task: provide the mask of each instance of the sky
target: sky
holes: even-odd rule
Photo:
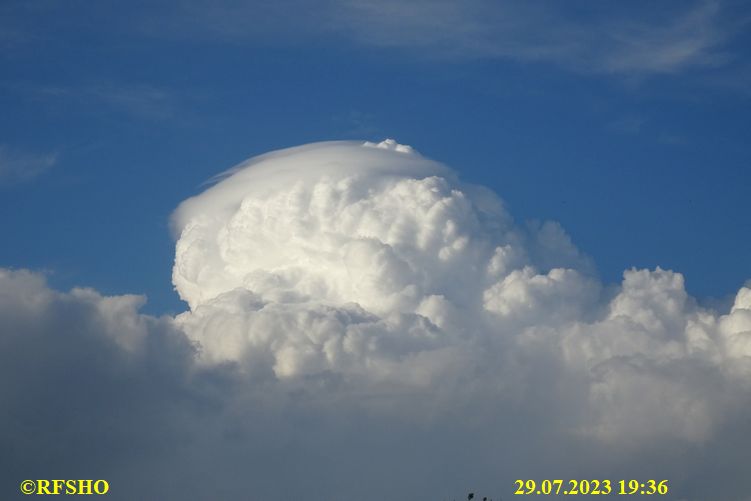
[[[256,499],[459,499],[472,489],[494,499],[510,497],[516,478],[670,478],[674,499],[749,499],[743,468],[748,449],[751,367],[751,222],[750,216],[751,9],[741,1],[589,2],[298,0],[271,3],[250,1],[68,2],[5,0],[0,5],[0,264],[1,403],[14,411],[0,421],[2,489],[13,497],[24,478],[111,478],[114,499],[153,495],[162,499],[236,498],[242,492]]]

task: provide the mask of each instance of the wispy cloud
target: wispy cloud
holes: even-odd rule
[[[673,74],[693,69],[720,67],[733,60],[736,55],[730,47],[734,38],[747,23],[748,16],[734,3],[727,0],[698,0],[686,2],[636,2],[603,5],[597,2],[579,3],[575,9],[570,3],[542,1],[528,2],[481,0],[466,2],[451,0],[319,0],[285,2],[284,8],[251,2],[193,0],[161,14],[151,12],[139,27],[151,36],[201,36],[234,43],[296,44],[305,39],[332,37],[365,46],[395,49],[423,58],[459,61],[470,59],[483,59],[546,63],[585,73],[627,75]]]
[[[114,15],[116,7],[101,8],[96,15],[116,18],[116,32],[146,38],[206,39],[233,44],[299,45],[314,40],[396,49],[419,57],[446,60],[489,59],[552,64],[580,72],[622,75],[672,74],[693,69],[720,67],[741,57],[733,47],[734,38],[747,26],[750,17],[743,3],[730,0],[701,0],[657,2],[580,2],[576,4],[548,1],[476,0],[469,2],[453,0],[289,0],[282,2],[188,0],[147,5]],[[28,37],[35,33],[31,20],[59,16],[59,6],[48,6],[44,9],[12,11],[13,39]],[[69,30],[101,30],[97,23],[71,26],[72,20],[61,22]],[[144,96],[150,104],[155,94],[140,88],[134,108],[141,109]],[[130,102],[135,98],[121,95],[113,99]],[[46,32],[49,38],[58,29],[56,24]]]
[[[43,174],[51,168],[57,163],[58,157],[58,153],[36,153],[17,150],[12,149],[4,144],[0,144],[0,185],[6,185],[29,181]]]
[[[36,38],[35,32],[27,25],[22,20],[29,15],[29,10],[28,3],[20,2],[2,2],[0,5],[0,56],[2,56],[10,54],[19,47],[28,43]]]
[[[644,72],[675,72],[689,67],[722,65],[733,57],[721,47],[731,33],[724,31],[720,16],[721,11],[719,2],[704,2],[674,14],[664,23],[659,19],[647,21],[631,20],[615,26],[606,39],[606,55],[602,59],[602,69],[615,72],[639,71]]]
[[[639,5],[629,4],[627,9],[623,7],[604,8],[592,3],[588,9],[573,10],[570,5],[546,2],[456,2],[451,0],[402,2],[394,0],[340,0],[336,11],[342,27],[363,43],[387,47],[402,47],[452,58],[492,58],[553,63],[580,71],[602,73],[629,74],[672,73],[691,68],[722,65],[732,56],[722,47],[734,30],[718,1]]]
[[[293,1],[291,9],[235,1],[212,2],[195,0],[173,9],[157,31],[155,18],[144,24],[152,34],[199,34],[230,41],[263,40],[285,44],[294,43],[302,37],[341,36],[363,45],[405,50],[424,57],[454,60],[483,58],[550,63],[583,72],[617,74],[666,74],[696,68],[722,66],[733,57],[726,45],[745,23],[728,2],[705,0],[686,2],[649,3],[643,2],[604,6],[594,2],[574,8],[569,4],[543,1],[525,2],[482,0],[467,2],[452,0],[318,0],[307,2]]]
[[[85,109],[91,111],[102,109],[121,113],[136,118],[152,120],[159,120],[168,119],[174,116],[178,108],[175,95],[167,89],[149,84],[112,82],[86,83],[78,85],[67,84],[59,85],[43,85],[23,83],[17,83],[7,86],[12,91],[39,99],[63,99],[73,101]]]
[[[647,118],[643,116],[635,114],[626,114],[628,115],[621,116],[607,124],[608,129],[621,134],[630,135],[635,135],[641,132],[647,120]]]
[[[173,95],[165,89],[149,85],[140,84],[130,85],[107,84],[87,87],[83,89],[84,96],[98,100],[110,106],[121,110],[138,117],[158,119],[169,118],[175,111]]]
[[[345,136],[350,137],[370,137],[376,135],[380,130],[377,124],[377,118],[373,113],[365,112],[357,109],[353,109],[345,113],[336,115],[332,119],[335,124],[340,128],[340,133]]]

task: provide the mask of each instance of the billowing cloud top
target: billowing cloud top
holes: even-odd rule
[[[415,153],[409,148],[388,140],[376,145],[348,142],[326,142],[279,151],[252,159],[224,174],[220,182],[200,195],[183,202],[173,217],[181,232],[173,278],[178,292],[193,308],[217,295],[243,285],[244,281],[262,279],[261,272],[288,276],[294,271],[305,274],[296,279],[295,288],[323,286],[326,298],[337,294],[346,301],[351,293],[343,290],[346,271],[342,261],[342,247],[354,241],[379,240],[388,245],[401,243],[396,240],[408,237],[397,232],[416,232],[408,226],[422,223],[417,212],[442,199],[437,190],[449,188],[443,178],[452,177],[448,169]],[[413,214],[401,209],[398,204],[415,195],[421,190],[428,199],[412,201]],[[409,185],[408,180],[424,179],[435,175],[433,183]],[[398,227],[387,230],[394,222]]]
[[[175,287],[192,308],[176,320],[200,348],[203,363],[235,362],[254,377],[282,380],[327,376],[366,385],[389,384],[424,388],[468,383],[497,388],[524,383],[517,360],[547,353],[555,363],[544,371],[560,371],[557,378],[579,380],[585,419],[573,421],[570,431],[616,440],[667,434],[691,441],[706,439],[719,417],[714,397],[697,390],[685,372],[697,362],[726,379],[741,383],[751,370],[751,317],[749,289],[742,288],[729,315],[719,317],[698,307],[686,294],[681,274],[663,270],[627,270],[619,290],[604,289],[591,271],[591,265],[556,223],[518,228],[495,195],[481,188],[462,184],[451,170],[390,139],[381,143],[327,142],[279,151],[250,160],[225,174],[215,186],[181,204],[174,216],[180,231],[173,274]]]
[[[546,320],[580,317],[579,310],[596,297],[598,285],[579,271],[561,266],[585,263],[557,225],[548,224],[527,235],[515,228],[497,196],[481,188],[461,185],[448,168],[390,139],[378,144],[347,142],[320,143],[276,152],[252,159],[227,173],[218,184],[181,205],[174,216],[180,231],[173,276],[177,290],[193,311],[179,318],[202,345],[207,360],[240,360],[261,350],[273,354],[272,368],[277,378],[327,371],[366,371],[385,376],[406,377],[393,366],[408,365],[420,375],[446,365],[446,352],[472,339],[502,335],[489,327],[503,317],[511,326],[530,320],[536,306],[546,306]],[[229,321],[241,324],[216,330],[212,325]],[[408,357],[420,357],[425,363],[405,363]]]

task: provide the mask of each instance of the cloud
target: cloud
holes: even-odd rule
[[[145,298],[134,296],[104,297],[89,289],[75,289],[68,293],[59,293],[48,288],[42,276],[25,271],[0,270],[0,332],[2,341],[0,398],[4,407],[0,437],[5,456],[2,486],[6,497],[17,491],[16,484],[24,478],[46,478],[51,474],[83,478],[87,472],[106,475],[122,463],[127,467],[141,455],[159,454],[163,446],[176,446],[179,442],[171,429],[178,427],[179,415],[170,417],[177,402],[185,398],[181,391],[191,347],[182,334],[170,327],[170,320],[138,315],[137,310]]]
[[[637,135],[641,133],[645,125],[649,120],[643,116],[633,114],[629,114],[620,117],[608,123],[607,127],[611,130],[624,135]]]
[[[450,170],[391,140],[379,144],[347,142],[321,143],[264,155],[236,167],[206,192],[183,203],[174,214],[178,240],[173,278],[178,292],[192,307],[175,320],[199,348],[199,364],[233,364],[249,378],[307,386],[314,380],[362,395],[379,394],[376,411],[401,415],[402,394],[434,395],[433,412],[452,412],[441,406],[476,405],[479,421],[520,413],[560,438],[575,436],[599,445],[637,450],[662,442],[668,447],[701,447],[716,438],[738,401],[748,402],[749,338],[751,334],[751,290],[740,289],[732,311],[722,315],[701,308],[686,294],[681,274],[659,269],[625,271],[623,283],[613,291],[598,283],[590,264],[556,223],[518,228],[495,195],[481,188],[462,184]],[[555,424],[529,407],[533,398],[540,398]]]
[[[116,84],[94,85],[80,91],[88,98],[101,101],[112,107],[126,112],[136,117],[152,119],[162,119],[172,117],[175,111],[174,95],[165,89],[145,84],[128,85]]]
[[[604,68],[614,72],[629,72],[627,71],[666,73],[675,72],[688,68],[706,66],[720,66],[731,57],[721,49],[729,34],[721,28],[721,3],[712,1],[696,3],[685,10],[670,14],[672,19],[664,25],[659,21],[641,24],[637,23],[626,24],[609,35],[615,48],[609,56],[604,57]]]
[[[602,415],[596,422],[580,423],[579,432],[621,440],[639,433],[646,439],[669,432],[689,441],[703,439],[713,428],[716,417],[713,402],[672,381],[667,382],[678,407],[671,412],[669,398],[646,419],[666,423],[665,427],[641,426],[625,432],[632,420],[619,421],[614,417],[640,407],[638,390],[623,398],[613,396],[622,390],[599,379],[635,364],[659,367],[698,358],[730,378],[743,379],[747,348],[725,349],[727,339],[746,336],[747,289],[740,290],[730,332],[720,327],[721,320],[694,305],[685,292],[682,275],[662,270],[628,270],[618,292],[609,298],[592,272],[591,265],[556,223],[520,229],[493,194],[459,182],[450,170],[391,140],[379,144],[348,142],[321,143],[270,154],[242,164],[206,192],[184,202],[174,214],[179,232],[173,278],[178,292],[192,309],[175,319],[202,348],[201,356],[207,363],[238,362],[252,372],[279,379],[295,379],[328,374],[359,381],[422,386],[464,378],[463,365],[483,360],[476,347],[497,343],[508,353],[544,337],[546,346],[559,346],[565,371],[588,373],[590,416]],[[612,415],[595,405],[601,398],[613,405]]]
[[[580,72],[625,75],[669,74],[724,65],[734,58],[728,42],[740,31],[746,18],[733,3],[710,0],[654,4],[642,3],[604,7],[593,3],[576,10],[555,2],[539,2],[427,0],[332,0],[313,2],[288,2],[284,8],[254,3],[192,1],[171,12],[167,21],[151,28],[151,34],[200,35],[235,43],[246,41],[294,44],[306,39],[343,38],[367,46],[397,49],[434,60],[464,60],[489,59],[549,63]]]
[[[465,496],[470,489],[494,499],[510,495],[516,478],[669,478],[671,493],[683,499],[744,499],[747,485],[742,459],[749,446],[748,410],[751,399],[751,288],[741,287],[730,309],[721,312],[703,308],[685,292],[682,274],[667,270],[626,270],[620,285],[600,284],[591,264],[557,223],[517,225],[495,193],[463,182],[447,167],[391,140],[380,143],[326,142],[282,150],[251,159],[219,176],[213,186],[180,204],[172,219],[177,238],[173,282],[191,309],[173,318],[139,314],[140,296],[104,297],[89,289],[52,291],[41,276],[27,271],[0,271],[0,396],[8,412],[0,416],[0,440],[14,461],[2,470],[3,486],[37,477],[110,478],[115,500],[148,495],[162,499],[252,498],[257,499],[415,499]]]
[[[587,72],[627,74],[671,73],[692,68],[724,64],[728,57],[721,49],[729,34],[723,27],[724,21],[720,2],[697,2],[657,6],[604,9],[590,8],[573,15],[572,11],[552,2],[523,3],[482,1],[469,4],[448,0],[436,2],[430,1],[399,2],[393,1],[346,0],[338,3],[340,17],[351,30],[351,35],[366,43],[386,47],[401,47],[440,53],[447,57],[496,58],[538,62],[548,62]]]
[[[89,110],[95,110],[108,109],[140,119],[155,120],[169,119],[175,115],[177,108],[175,94],[167,89],[143,83],[102,82],[98,83],[87,83],[76,86],[56,85],[37,85],[25,83],[17,83],[6,86],[11,90],[23,95],[29,95],[35,98],[70,100]]]
[[[88,4],[85,18],[53,4],[40,8],[9,8],[6,36],[0,35],[0,49],[11,54],[13,45],[52,42],[57,34],[102,30],[101,25],[86,20],[105,18],[109,20],[107,35],[122,34],[153,39],[209,40],[233,45],[298,46],[312,43],[345,44],[398,50],[419,58],[439,61],[498,60],[551,64],[578,72],[627,76],[663,75],[728,66],[743,57],[733,44],[749,19],[742,2],[728,0],[694,0],[687,2],[633,2],[603,6],[596,2],[588,2],[575,9],[567,4],[549,1],[525,2],[482,0],[463,2],[452,0],[290,0],[284,3],[192,0],[180,2],[164,2],[121,11],[112,6],[100,7],[92,13]],[[40,24],[47,30],[40,33]]]
[[[41,154],[37,153],[31,153],[12,149],[5,145],[0,143],[0,185],[5,184],[14,184],[29,181],[43,174],[51,168],[57,163],[58,155],[54,153]]]

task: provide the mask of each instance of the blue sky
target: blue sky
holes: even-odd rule
[[[509,499],[519,479],[559,479],[668,480],[671,500],[704,501],[747,499],[751,396],[751,127],[751,10],[747,2],[731,0],[664,1],[323,0],[1,1],[0,9],[0,408],[0,497],[8,499],[24,479],[107,479],[114,499],[461,499],[472,490],[477,498]],[[215,176],[252,156],[305,144],[264,157],[217,180]],[[505,208],[490,193],[468,183],[489,187],[504,200]]]
[[[737,2],[664,2],[657,9],[649,3],[580,3],[565,9],[553,3],[372,2],[365,0],[293,2],[271,7],[251,2],[139,2],[123,5],[83,2],[3,2],[0,12],[0,223],[5,228],[0,265],[46,271],[55,287],[86,285],[107,293],[146,293],[148,313],[178,312],[185,308],[171,288],[170,272],[175,250],[168,217],[181,200],[202,190],[207,179],[246,158],[269,150],[321,140],[394,138],[458,170],[463,179],[495,189],[517,220],[558,220],[582,250],[592,256],[604,281],[618,282],[625,268],[659,266],[685,273],[688,292],[701,298],[731,296],[751,275],[751,219],[749,215],[751,67],[749,63],[748,8]]]

